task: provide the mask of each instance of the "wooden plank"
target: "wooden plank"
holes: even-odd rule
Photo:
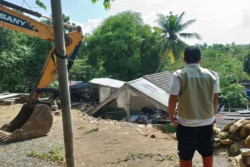
[[[230,117],[226,116],[225,118],[224,116],[224,120],[229,120],[242,119],[250,120],[250,118],[248,117]]]
[[[237,117],[250,117],[250,114],[227,114],[224,116]]]
[[[6,94],[0,94],[0,100],[8,98],[10,98],[18,96],[20,94],[13,93],[10,93]]]

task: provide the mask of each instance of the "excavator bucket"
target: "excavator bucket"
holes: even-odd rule
[[[44,136],[49,132],[53,122],[53,117],[51,113],[51,107],[46,104],[24,104],[21,109],[21,110],[15,118],[8,124],[3,125],[0,129],[0,143],[6,143],[14,141]]]

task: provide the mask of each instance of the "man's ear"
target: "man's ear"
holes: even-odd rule
[[[202,59],[200,58],[198,62],[199,63],[200,63]]]
[[[186,64],[188,64],[184,58],[183,57],[183,62]]]

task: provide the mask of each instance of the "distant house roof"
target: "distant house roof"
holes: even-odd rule
[[[89,83],[87,82],[78,82],[72,85],[70,85],[70,90],[75,90],[87,88],[89,85]]]
[[[113,79],[107,78],[95,78],[91,80],[88,82],[95,84],[106,86],[115,88],[119,88],[123,86],[125,82],[123,81]]]
[[[157,73],[152,74],[143,76],[143,78],[154,84],[160,88],[166,91],[167,93],[169,88],[169,83],[172,76],[172,72],[166,71],[165,72]]]
[[[167,102],[168,104],[169,95],[166,91],[161,88],[160,88],[154,84],[143,78],[141,78],[128,82],[128,85],[134,88],[138,91],[149,97],[153,100],[154,100],[161,104],[165,106],[168,106]]]

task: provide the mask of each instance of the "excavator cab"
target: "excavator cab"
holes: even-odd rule
[[[28,99],[26,103],[22,107],[20,111],[16,117],[9,123],[4,125],[0,129],[0,142],[4,143],[38,137],[47,135],[51,128],[53,123],[53,117],[51,111],[51,101],[55,98],[56,94],[55,92],[47,102],[41,102],[39,99],[44,91],[49,85],[57,73],[57,55],[54,51],[54,48],[52,48],[47,58],[39,78]],[[34,12],[15,5],[1,0],[0,7],[0,14],[4,16],[0,20],[0,26],[30,35],[36,37],[49,41],[54,41],[54,36],[53,27],[40,22],[13,10],[9,9],[11,8],[34,15],[39,17],[39,13]],[[74,27],[74,31],[65,34],[66,56],[70,61],[68,61],[68,71],[72,65],[76,55],[81,45],[83,37],[81,27]],[[8,6],[9,8],[3,7]]]

